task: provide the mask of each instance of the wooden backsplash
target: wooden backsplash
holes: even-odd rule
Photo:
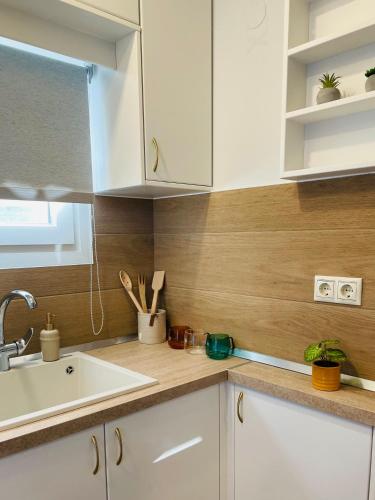
[[[30,312],[22,301],[16,301],[8,308],[5,333],[8,341],[18,338],[32,325],[35,329],[35,334],[27,353],[40,351],[39,332],[45,322],[47,310],[57,315],[56,324],[60,331],[62,345],[67,346],[136,333],[136,313],[119,281],[118,273],[121,268],[127,269],[136,284],[137,273],[141,271],[151,276],[153,269],[153,238],[152,201],[102,197],[96,197],[95,204],[97,239],[101,285],[105,318],[103,331],[99,337],[94,337],[91,330],[89,280],[90,265],[8,270],[0,270],[0,295],[15,288],[26,289],[34,294],[38,302],[38,308]],[[94,291],[94,314],[97,328],[100,323],[98,293]]]
[[[352,361],[345,370],[375,380],[375,203],[375,176],[370,175],[345,179],[257,188],[153,201],[99,197],[95,199],[100,271],[105,313],[105,327],[99,339],[136,333],[136,314],[118,281],[118,270],[125,267],[135,280],[137,272],[142,271],[150,276],[154,267],[167,270],[167,283],[164,297],[172,323],[186,323],[212,331],[225,331],[234,335],[237,346],[296,361],[302,361],[303,349],[310,342],[326,337],[340,338]],[[16,287],[29,290],[38,298],[39,308],[30,312],[20,300],[9,307],[6,324],[6,339],[11,340],[22,335],[30,325],[37,330],[28,352],[39,351],[39,334],[47,311],[55,312],[63,346],[93,341],[90,319],[89,265],[0,271],[0,295]],[[313,303],[313,278],[315,274],[364,277],[363,307]],[[94,292],[95,323],[99,323],[98,293]]]
[[[375,379],[375,176],[369,175],[344,179],[273,186],[154,201],[155,268],[167,270],[165,298],[171,323],[185,323],[211,331],[227,332],[233,334],[237,346],[299,362],[303,361],[303,350],[308,343],[325,338],[339,338],[352,361],[344,370],[366,378]],[[313,303],[313,278],[315,274],[364,277],[363,306],[359,307]]]

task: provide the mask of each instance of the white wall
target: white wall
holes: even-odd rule
[[[244,187],[249,187],[282,183],[279,173],[280,165],[282,85],[284,10],[285,0],[214,0],[214,191]]]

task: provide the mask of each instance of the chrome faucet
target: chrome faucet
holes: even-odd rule
[[[24,352],[30,341],[34,333],[33,328],[29,329],[24,337],[18,340],[8,344],[5,344],[4,333],[4,323],[6,311],[8,306],[12,300],[21,298],[24,299],[30,309],[33,309],[37,307],[37,302],[31,293],[23,290],[13,290],[4,296],[0,301],[0,371],[6,371],[10,369],[10,364],[9,359],[20,355]]]

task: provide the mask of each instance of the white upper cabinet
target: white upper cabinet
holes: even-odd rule
[[[89,88],[94,190],[105,195],[153,197],[209,191],[212,184],[212,11],[211,0],[142,0],[141,5],[142,32],[130,34],[116,43],[116,55],[117,67],[116,71],[97,66]]]
[[[141,0],[143,75],[146,179],[152,180],[211,186],[212,182],[211,176],[212,152],[212,93],[211,0]]]
[[[24,500],[80,500],[84,499],[97,500],[107,500],[106,487],[104,441],[104,426],[98,426],[22,452],[1,459],[0,468],[1,499]]]
[[[346,420],[248,389],[236,386],[234,407],[235,417],[235,500],[246,500],[250,499],[263,500],[327,500],[333,498],[344,500],[367,500],[368,494],[371,449],[372,443],[372,428]],[[238,407],[239,418],[236,409],[238,398],[242,392]]]
[[[138,0],[79,0],[80,2],[94,7],[102,11],[138,24],[139,24],[139,5]]]
[[[108,500],[218,500],[220,495],[219,490],[219,443],[220,437],[219,414],[219,387],[216,385],[175,399],[121,418],[106,424],[105,429],[106,437]]]

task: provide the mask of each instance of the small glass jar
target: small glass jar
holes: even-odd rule
[[[185,331],[184,340],[184,347],[187,353],[192,354],[200,354],[198,355],[206,354],[206,334],[203,330],[197,329],[189,329]]]
[[[181,326],[179,325],[177,326],[172,326],[169,328],[168,337],[168,343],[171,348],[176,349],[184,349],[184,343],[185,333],[186,331],[191,329],[189,326],[185,325]]]

